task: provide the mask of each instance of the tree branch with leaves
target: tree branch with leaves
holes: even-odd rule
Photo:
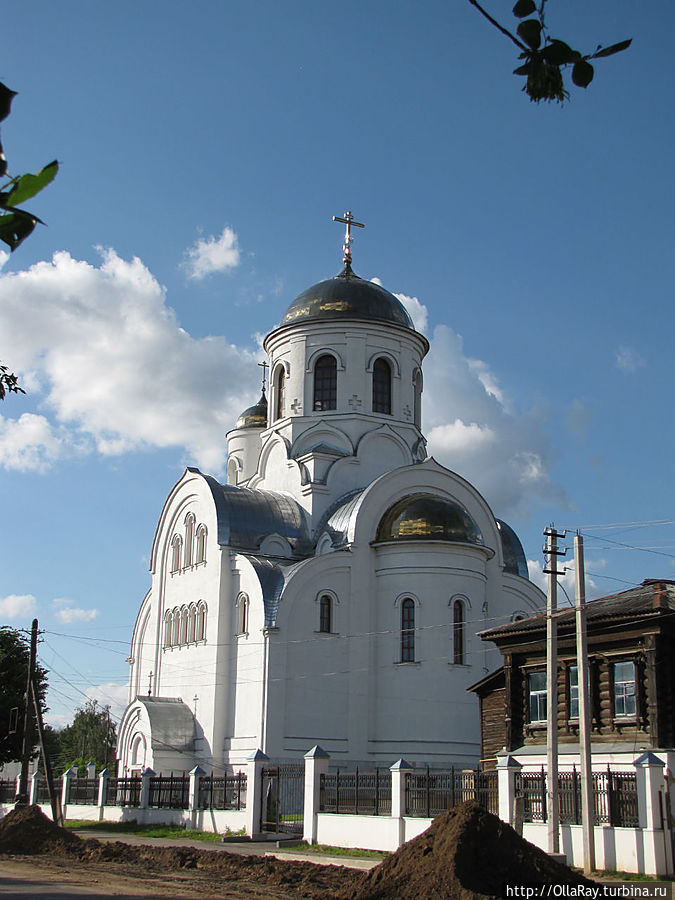
[[[570,95],[564,84],[563,70],[571,66],[571,79],[575,86],[586,88],[594,78],[594,66],[588,61],[611,56],[630,47],[631,38],[606,47],[599,45],[593,53],[585,54],[573,49],[568,43],[550,36],[545,19],[546,0],[540,0],[539,5],[533,0],[517,0],[512,10],[515,17],[520,20],[514,34],[492,17],[477,0],[468,0],[490,23],[513,42],[521,51],[519,59],[526,60],[514,70],[514,74],[527,77],[523,89],[533,102],[548,101],[564,102]]]

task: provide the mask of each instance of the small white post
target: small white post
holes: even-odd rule
[[[141,786],[139,808],[144,809],[149,808],[150,794],[150,779],[156,775],[155,771],[151,767],[147,767],[141,774]]]
[[[247,777],[246,810],[246,834],[252,837],[261,834],[262,790],[262,770],[270,758],[259,748],[249,758]]]
[[[316,745],[304,755],[305,765],[304,817],[303,832],[303,838],[309,845],[317,842],[318,816],[320,804],[320,790],[321,776],[327,774],[331,756],[318,745]]]
[[[188,808],[191,813],[199,809],[198,800],[200,778],[207,773],[197,764],[189,773],[189,795]]]
[[[103,811],[105,807],[105,796],[108,790],[108,778],[110,778],[110,772],[106,769],[101,769],[98,776],[98,818],[99,822],[103,822]]]
[[[665,785],[664,772],[665,764],[651,752],[647,751],[640,756],[633,764],[636,768],[636,776],[638,800],[639,827],[643,830],[662,830],[663,826],[661,815],[660,794],[664,793]]]
[[[414,772],[414,768],[405,758],[400,758],[390,767],[391,777],[391,818],[398,821],[398,837],[397,839],[399,848],[404,843],[405,835],[405,827],[404,818],[406,814],[406,804],[405,787],[406,775]]]
[[[86,768],[87,775],[85,776],[89,779],[93,779],[96,778],[96,763],[92,761],[87,763]]]
[[[518,818],[516,810],[516,775],[522,770],[522,765],[515,758],[504,751],[497,753],[498,804],[499,818],[511,825],[518,831]],[[520,825],[522,831],[522,821]]]
[[[78,771],[77,767],[72,766],[62,774],[61,795],[61,807],[64,820],[67,818],[67,807],[69,796],[69,789],[71,780],[77,776]]]
[[[37,797],[38,789],[38,780],[41,776],[39,769],[36,769],[32,775],[31,779],[29,795],[29,801],[30,805],[34,805],[38,803]]]

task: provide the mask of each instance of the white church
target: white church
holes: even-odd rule
[[[273,759],[300,758],[317,743],[335,760],[389,765],[399,758],[432,764],[476,765],[480,746],[478,706],[466,689],[501,661],[476,635],[482,630],[541,610],[545,598],[529,579],[522,547],[513,529],[498,519],[475,487],[428,456],[422,426],[422,362],[430,346],[397,298],[381,286],[356,276],[351,267],[352,214],[347,212],[343,271],[301,292],[264,342],[270,381],[257,404],[245,410],[227,435],[227,483],[189,467],[168,495],[157,526],[151,553],[151,586],[140,607],[132,638],[129,702],[118,732],[119,774],[138,772],[148,766],[159,772],[218,767],[235,769],[259,748]]]

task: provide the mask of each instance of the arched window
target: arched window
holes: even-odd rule
[[[197,607],[196,641],[206,640],[206,617],[207,613],[206,604],[202,601],[200,601]]]
[[[172,540],[172,553],[171,572],[173,573],[180,570],[181,556],[181,547],[182,541],[179,535],[175,535]]]
[[[197,612],[195,604],[191,603],[188,609],[188,632],[187,637],[188,643],[193,643],[196,638],[196,624]]]
[[[180,642],[180,611],[178,608],[174,608],[172,616],[172,641],[171,639],[172,646],[177,646]]]
[[[319,602],[319,631],[323,633],[331,633],[332,627],[332,598],[328,595],[322,595]]]
[[[454,664],[461,665],[465,664],[465,619],[464,604],[458,599],[453,602],[453,660]]]
[[[185,541],[184,564],[185,567],[189,567],[192,563],[192,556],[195,521],[195,516],[190,512],[185,519]]]
[[[423,380],[422,373],[418,368],[414,374],[413,378],[414,398],[414,425],[421,429],[421,401],[423,386]]]
[[[380,413],[391,414],[391,368],[388,362],[383,358],[378,358],[375,362],[373,367],[372,386],[372,406],[373,412]]]
[[[411,598],[405,598],[401,605],[401,662],[415,662],[415,603]]]
[[[183,645],[187,643],[188,627],[188,612],[187,607],[182,607],[180,617],[180,644]]]
[[[275,412],[274,419],[275,421],[283,418],[285,407],[285,371],[282,365],[280,366],[277,373],[275,386],[276,390],[275,401]]]
[[[248,622],[249,600],[248,596],[244,593],[240,593],[237,599],[237,634],[246,634],[248,631]]]
[[[325,353],[316,362],[314,372],[314,392],[313,407],[314,411],[333,410],[337,408],[337,363],[334,356]]]
[[[164,619],[164,640],[163,645],[165,649],[171,646],[172,630],[172,616],[170,611],[166,611]]]
[[[144,737],[138,734],[134,736],[132,743],[130,757],[130,762],[131,766],[142,768],[145,761],[145,754],[146,746]]]
[[[205,561],[206,541],[206,527],[202,524],[200,524],[197,530],[196,539],[196,563],[201,563]]]

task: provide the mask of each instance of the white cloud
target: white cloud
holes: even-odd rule
[[[563,608],[576,603],[576,577],[573,559],[566,560],[559,557],[558,564],[560,569],[564,568],[565,572],[556,579],[559,587],[563,589],[558,596],[558,607]],[[588,572],[589,567],[593,570],[606,568],[606,560],[602,559],[591,560],[587,559],[585,563],[585,592],[587,601],[598,598],[612,592],[613,589],[603,590]],[[527,560],[530,580],[539,587],[546,595],[548,588],[548,574],[543,572],[543,563],[538,560]]]
[[[541,415],[535,412],[519,412],[512,410],[496,377],[485,362],[465,356],[461,337],[446,326],[437,326],[431,339],[431,348],[424,367],[423,426],[428,439],[429,452],[439,461],[476,485],[498,515],[506,517],[525,514],[534,500],[566,504],[565,494],[551,479],[552,452]]]
[[[211,236],[207,238],[198,240],[195,245],[187,250],[184,266],[190,278],[200,280],[211,274],[218,272],[224,272],[237,266],[240,261],[240,252],[238,246],[238,238],[232,227],[226,226],[219,237]]]
[[[8,470],[25,471],[29,470],[46,471],[64,451],[64,438],[60,437],[51,424],[44,416],[26,413],[16,420],[0,418],[0,466]]]
[[[110,705],[111,717],[119,720],[128,702],[129,688],[127,684],[120,685],[114,682],[108,682],[87,688],[86,694],[89,699],[98,701],[100,706]]]
[[[426,306],[420,302],[417,297],[412,297],[402,293],[396,293],[395,295],[401,302],[412,319],[415,329],[421,333],[426,334],[428,325],[428,311]]]
[[[31,372],[36,383],[44,385],[43,407],[51,416],[27,414],[0,422],[0,464],[17,469],[44,469],[60,457],[95,450],[104,455],[171,446],[185,448],[189,461],[217,473],[223,466],[225,451],[223,436],[256,392],[258,379],[257,353],[231,345],[224,337],[193,338],[180,327],[160,285],[139,259],[126,261],[109,249],[98,267],[61,252],[21,273],[0,275],[0,328],[4,346],[11,347],[11,365],[16,372]]]
[[[635,349],[625,345],[619,347],[616,353],[615,361],[617,368],[625,373],[629,374],[633,373],[645,365],[645,361]]]
[[[55,615],[58,620],[63,623],[68,624],[75,622],[86,622],[93,621],[98,615],[98,609],[85,609],[73,607],[65,607],[58,610]]]
[[[32,594],[20,595],[11,594],[0,599],[0,618],[9,621],[14,621],[18,619],[23,619],[32,614],[36,607],[36,599]]]

